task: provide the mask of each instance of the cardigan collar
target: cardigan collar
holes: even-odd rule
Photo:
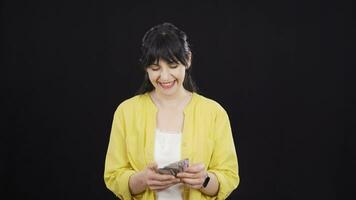
[[[199,94],[195,93],[197,92],[192,92],[192,95],[190,100],[186,106],[185,107],[183,111],[185,115],[186,115],[188,111],[192,108],[195,103],[197,99]],[[145,99],[148,103],[148,104],[152,110],[156,112],[155,113],[159,110],[158,109],[156,105],[152,99],[149,93],[150,92],[146,92],[144,95]]]

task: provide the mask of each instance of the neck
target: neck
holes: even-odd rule
[[[183,88],[179,92],[174,95],[165,95],[160,93],[155,90],[152,93],[153,98],[154,98],[159,105],[160,106],[162,107],[177,108],[182,102],[183,101],[187,100],[187,97],[191,95],[191,93]]]

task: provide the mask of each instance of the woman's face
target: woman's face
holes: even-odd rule
[[[167,63],[164,59],[160,59],[158,63],[150,65],[147,69],[148,74],[150,81],[155,88],[157,92],[163,95],[166,95],[171,96],[177,94],[183,89],[183,82],[184,80],[186,67],[180,63],[179,64],[173,63]]]

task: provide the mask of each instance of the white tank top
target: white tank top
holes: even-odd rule
[[[163,132],[156,128],[155,135],[155,143],[154,154],[155,160],[158,166],[158,168],[163,167],[173,162],[179,161],[181,158],[181,132]],[[156,191],[156,196],[158,200],[182,200],[182,182],[177,184],[157,193]]]

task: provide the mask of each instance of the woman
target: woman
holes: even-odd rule
[[[225,199],[239,185],[238,164],[229,119],[227,113],[222,106],[213,100],[198,94],[195,86],[190,75],[192,55],[187,40],[186,34],[170,23],[164,23],[151,28],[144,36],[142,42],[142,56],[140,60],[146,74],[142,86],[137,95],[126,100],[119,105],[115,113],[106,157],[104,179],[107,187],[121,199]],[[167,165],[185,158],[189,160],[189,166],[177,175],[161,174],[158,169]]]

